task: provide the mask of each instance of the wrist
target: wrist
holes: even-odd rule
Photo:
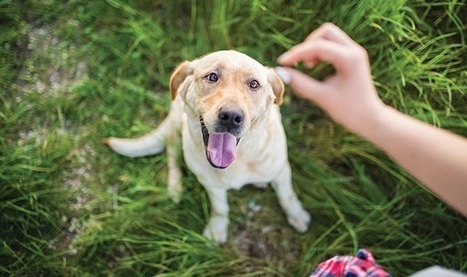
[[[350,130],[356,134],[359,135],[372,142],[376,141],[378,136],[381,135],[388,123],[387,122],[391,120],[392,115],[395,110],[389,106],[385,104],[379,99],[378,103],[374,105],[371,109],[361,115],[361,119],[356,121],[358,123],[354,125]]]

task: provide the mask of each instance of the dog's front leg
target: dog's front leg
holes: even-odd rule
[[[176,203],[180,202],[182,191],[182,173],[181,169],[179,165],[179,155],[181,147],[181,135],[179,130],[177,130],[167,137],[167,152],[168,174],[168,193],[172,200]]]
[[[227,190],[222,188],[210,187],[206,187],[210,201],[211,207],[211,212],[210,219],[207,225],[204,230],[203,235],[208,238],[215,241],[220,244],[226,243],[228,235],[228,231],[229,217],[228,219],[229,207],[227,197]]]
[[[293,226],[297,231],[301,232],[305,232],[308,228],[311,218],[308,212],[303,208],[301,203],[298,199],[295,192],[293,190],[291,180],[291,170],[288,161],[277,177],[271,183],[271,185],[275,190],[280,204],[285,213],[286,213],[289,224]]]

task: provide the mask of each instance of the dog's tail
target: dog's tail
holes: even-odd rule
[[[139,157],[158,154],[162,152],[165,148],[165,141],[164,137],[159,134],[157,129],[149,133],[137,138],[129,139],[112,137],[106,138],[102,141],[105,143],[113,150],[118,153],[125,156],[132,157]]]
[[[173,102],[169,113],[167,116],[156,129],[149,133],[140,137],[131,139],[111,137],[103,139],[103,142],[107,144],[114,151],[122,155],[132,157],[140,157],[158,154],[164,151],[166,144],[174,140],[179,136],[178,132],[180,132],[183,107],[183,104],[178,99]]]

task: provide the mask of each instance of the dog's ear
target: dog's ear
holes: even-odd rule
[[[171,78],[170,79],[170,89],[172,101],[176,98],[179,87],[182,85],[185,80],[189,75],[193,74],[193,68],[190,62],[189,61],[185,61],[179,65],[172,74]]]
[[[284,84],[277,74],[272,68],[268,68],[268,82],[270,83],[274,93],[275,97],[274,103],[278,105],[282,104],[284,91],[285,89]]]

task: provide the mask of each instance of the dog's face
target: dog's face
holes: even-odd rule
[[[272,69],[265,67],[253,59],[244,54],[234,51],[218,51],[190,62],[183,62],[174,72],[169,83],[173,100],[179,93],[188,109],[188,119],[199,123],[200,133],[202,135],[207,159],[212,166],[218,168],[226,168],[233,162],[236,156],[236,147],[242,137],[252,128],[259,124],[269,115],[268,111],[272,104],[281,104],[284,90],[283,83]]]

